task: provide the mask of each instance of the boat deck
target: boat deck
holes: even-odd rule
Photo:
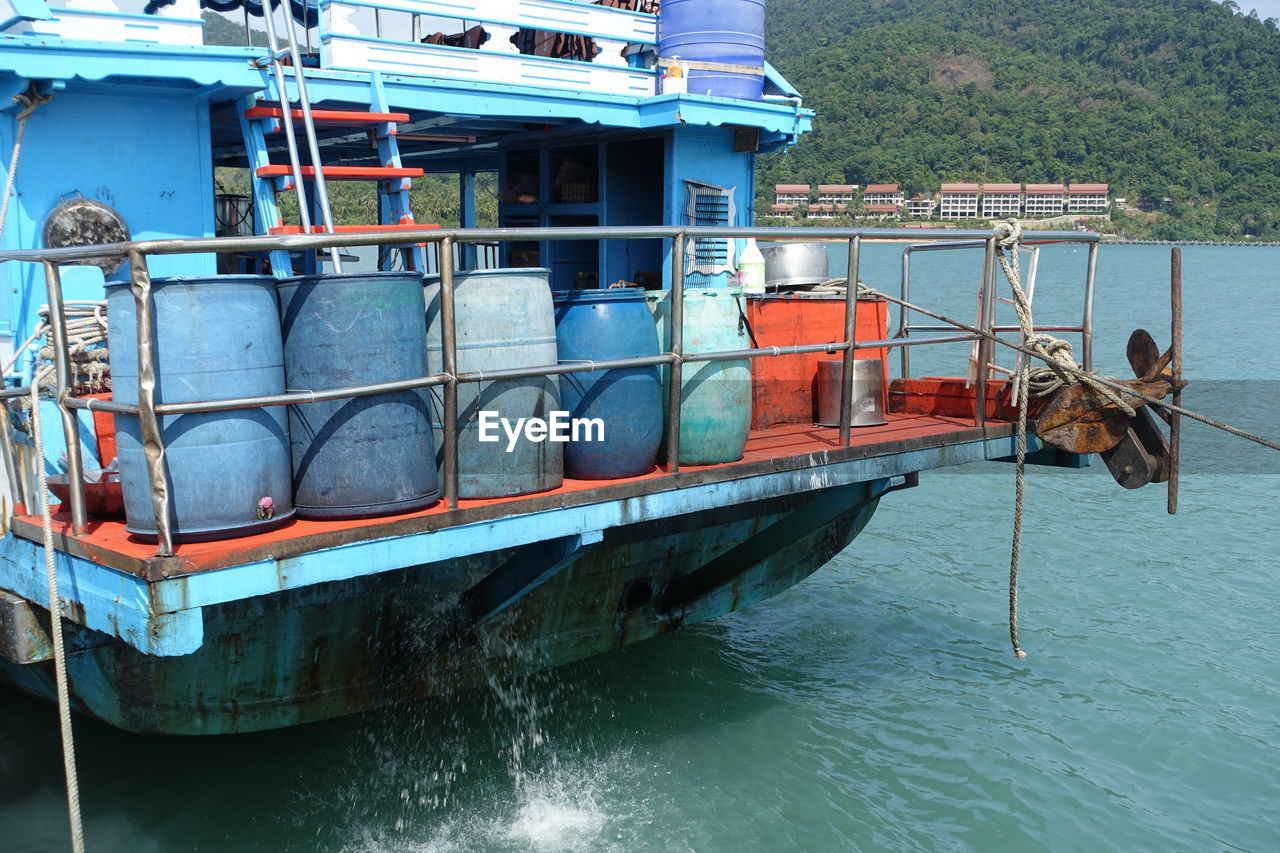
[[[500,519],[638,498],[683,489],[821,467],[1011,436],[1012,424],[990,420],[985,427],[975,427],[972,419],[925,413],[888,413],[886,425],[853,429],[849,447],[840,448],[837,429],[805,425],[786,425],[750,433],[744,457],[737,462],[704,466],[684,466],[674,475],[657,468],[641,477],[607,481],[566,479],[560,488],[529,495],[479,500],[460,500],[457,509],[447,511],[443,501],[426,510],[376,518],[343,520],[294,520],[271,532],[227,540],[179,544],[173,558],[155,557],[155,544],[125,531],[124,521],[91,519],[86,535],[72,535],[68,513],[54,515],[54,537],[60,551],[152,581],[263,561],[273,562],[323,549],[494,521]],[[14,517],[11,528],[16,535],[40,543],[41,523],[38,514]],[[867,479],[889,475],[868,465]]]

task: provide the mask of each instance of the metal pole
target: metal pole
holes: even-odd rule
[[[145,256],[140,252],[132,250],[129,254],[131,273],[131,290],[134,301],[137,333],[139,422],[142,444],[149,474],[152,505],[157,532],[158,556],[170,556],[174,553],[170,514],[169,486],[165,463],[165,452],[159,419],[155,411],[155,376],[153,319],[151,309],[151,281]]]
[[[675,236],[672,243],[672,277],[670,323],[670,351],[673,357],[669,369],[669,379],[667,409],[667,468],[669,473],[679,472],[679,445],[681,417],[684,289],[685,269],[685,235],[681,233]]]
[[[994,324],[995,257],[996,245],[994,236],[988,240],[985,247],[982,271],[982,284],[980,292],[980,328],[983,332],[990,333]],[[975,386],[975,426],[985,427],[988,366],[992,359],[993,346],[989,338],[984,337],[978,344]]]
[[[1093,368],[1093,321],[1095,284],[1099,243],[1090,243],[1088,247],[1087,267],[1081,337],[1082,343],[1081,349],[1083,369],[1087,371]]]
[[[86,533],[88,529],[83,477],[83,461],[81,451],[79,421],[74,411],[64,404],[64,399],[72,393],[72,379],[65,323],[65,313],[59,271],[55,263],[45,262],[45,271],[51,333],[53,345],[58,407],[61,414],[67,458],[68,489],[73,532],[78,535]],[[45,464],[44,460],[38,458],[37,465]]]
[[[302,170],[292,118],[292,111],[283,69],[278,56],[279,46],[273,18],[273,10],[268,1],[263,8],[263,19],[265,24],[272,67],[282,110],[282,124],[286,137],[291,169],[295,184],[294,188],[299,210],[299,220],[304,235],[311,235],[311,220],[303,180]]]
[[[852,412],[852,381],[856,351],[854,345],[856,339],[857,319],[857,286],[860,264],[860,237],[853,237],[848,242],[848,270],[845,299],[845,319],[844,342],[846,347],[843,357],[841,379],[839,437],[841,446],[847,446],[850,439]]]
[[[316,198],[319,204],[325,233],[335,233],[331,207],[327,189],[327,181],[324,175],[305,77],[305,71],[297,45],[296,30],[290,6],[286,1],[283,9],[289,43],[288,47],[297,84],[299,105],[302,115],[304,129],[313,166]],[[338,247],[331,247],[329,251],[334,273],[342,273],[341,255]]]
[[[903,303],[909,302],[910,264],[911,247],[903,250],[900,292],[900,298]],[[900,306],[900,319],[897,336],[905,339],[909,334],[907,326],[909,312],[906,308]],[[903,347],[900,354],[902,378],[910,378],[910,360],[908,347]]]
[[[458,393],[455,312],[454,292],[453,237],[446,237],[440,242],[439,271],[440,279],[442,372],[448,376],[444,385],[444,412],[442,428],[444,468],[444,487],[446,506],[450,509],[456,508],[459,488],[458,453]]]
[[[1182,400],[1181,386],[1183,359],[1182,347],[1183,329],[1182,261],[1180,248],[1174,247],[1171,251],[1171,373],[1174,383],[1173,406],[1181,406]],[[1178,496],[1180,453],[1180,414],[1176,411],[1170,411],[1170,447],[1167,510],[1168,514],[1176,514],[1178,506]]]
[[[19,467],[18,458],[14,448],[14,437],[8,400],[0,400],[0,459],[9,478],[10,492],[10,505],[7,510],[13,511],[16,504],[26,504],[26,499],[22,485],[23,477]]]

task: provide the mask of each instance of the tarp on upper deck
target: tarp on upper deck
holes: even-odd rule
[[[224,13],[244,9],[253,16],[263,17],[263,3],[250,0],[201,0],[200,7]],[[303,3],[298,0],[289,0],[289,5],[294,19],[299,23],[305,25],[314,25],[319,19],[319,0],[307,0]],[[150,0],[144,10],[146,14],[155,14],[158,9],[174,4],[175,0]],[[276,0],[270,4],[273,9],[279,9],[280,0]]]

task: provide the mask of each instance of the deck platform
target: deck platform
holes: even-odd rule
[[[803,425],[789,425],[751,432],[744,457],[738,462],[704,466],[684,466],[674,475],[657,468],[644,476],[608,481],[566,479],[558,489],[523,496],[460,501],[457,509],[447,512],[443,502],[417,512],[367,519],[339,520],[294,520],[278,529],[262,534],[218,541],[179,544],[173,558],[155,558],[155,543],[126,532],[123,521],[91,519],[86,535],[71,535],[68,515],[59,512],[54,518],[54,534],[59,550],[149,580],[177,577],[269,559],[278,560],[343,545],[472,525],[517,515],[528,515],[623,500],[713,484],[909,452],[1011,435],[1012,425],[1000,422],[976,429],[971,419],[928,414],[890,414],[884,426],[853,429],[850,447],[840,448],[837,429]],[[41,531],[39,515],[15,516],[11,527],[18,536],[40,543]]]

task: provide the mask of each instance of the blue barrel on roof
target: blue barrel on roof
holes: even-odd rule
[[[682,365],[679,464],[697,465],[733,462],[742,459],[750,427],[752,388],[751,361],[745,358],[715,361],[687,362]],[[683,353],[733,352],[753,348],[747,329],[744,298],[738,289],[687,290],[684,296]],[[648,303],[653,312],[663,351],[669,350],[671,337],[671,290],[648,292]],[[664,387],[669,381],[669,368],[662,369]]]
[[[685,60],[694,63],[708,63],[760,70],[748,72],[723,69],[690,67],[687,76],[687,91],[691,94],[760,101],[763,95],[764,37],[764,0],[663,0],[658,19],[658,53],[662,60]]]
[[[458,384],[459,497],[490,498],[524,494],[556,488],[563,482],[563,444],[527,432],[530,423],[547,422],[559,407],[557,376],[545,376]],[[454,275],[455,325],[458,373],[468,373],[553,365],[557,363],[556,333],[548,270],[542,267],[459,272]],[[431,275],[425,279],[428,366],[432,373],[442,371],[440,297],[440,277]],[[437,431],[443,429],[443,387],[434,387],[430,394]],[[443,467],[443,433],[438,431],[437,463]]]
[[[275,280],[268,275],[154,279],[151,291],[157,403],[174,403],[280,394],[286,389]],[[289,470],[289,433],[284,406],[165,416],[160,419],[171,500],[171,526],[176,541],[226,538],[259,532],[280,525],[293,516]],[[127,283],[107,285],[109,355],[115,402],[138,403],[137,323],[133,296]],[[147,537],[156,535],[148,472],[137,417],[115,416],[127,531]]]
[[[289,407],[295,501],[299,516],[314,518],[361,518],[425,509],[439,499],[429,405],[423,388],[359,397],[296,404]],[[425,308],[420,274],[411,272],[369,272],[300,276],[279,282],[286,376],[290,390],[322,390],[411,379],[427,375],[425,345]]]
[[[571,422],[570,439],[564,446],[565,475],[576,479],[612,479],[643,475],[653,469],[662,436],[663,416],[661,388],[657,366],[570,373],[561,376],[561,404]],[[588,368],[591,362],[658,355],[660,349],[655,325],[642,288],[573,290],[555,294],[558,353],[560,363],[581,362]]]

